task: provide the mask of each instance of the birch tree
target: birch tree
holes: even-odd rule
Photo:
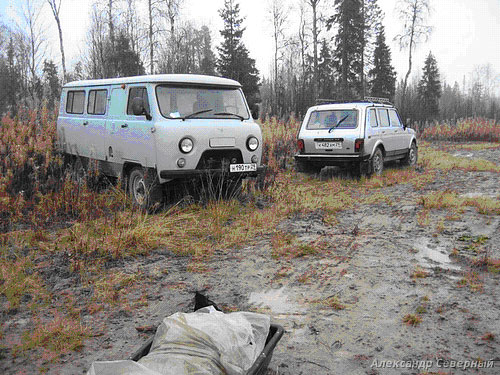
[[[427,21],[430,11],[429,0],[399,0],[397,5],[399,14],[403,24],[403,29],[401,33],[394,38],[399,44],[401,49],[405,49],[408,48],[408,70],[403,81],[402,92],[402,101],[401,105],[403,113],[406,105],[406,92],[408,81],[412,68],[412,53],[418,43],[422,41],[427,40],[431,32],[431,27],[427,25]]]
[[[60,47],[62,67],[63,73],[63,83],[65,83],[67,78],[66,66],[65,63],[65,57],[62,31],[60,19],[59,15],[61,6],[62,0],[56,1],[58,0],[47,0],[53,14],[58,30]]]

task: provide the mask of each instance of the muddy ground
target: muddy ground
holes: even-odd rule
[[[465,373],[500,374],[500,274],[486,271],[481,265],[471,262],[479,257],[473,249],[476,245],[492,259],[500,259],[500,215],[480,215],[474,207],[466,207],[458,218],[443,221],[444,226],[437,230],[436,226],[449,212],[445,210],[431,210],[428,225],[419,225],[419,197],[433,191],[453,190],[467,197],[488,196],[500,199],[500,173],[465,171],[438,172],[435,181],[418,191],[410,184],[400,184],[380,189],[391,201],[360,205],[338,213],[336,225],[326,225],[322,210],[290,218],[280,224],[280,228],[303,239],[321,239],[328,242],[327,250],[320,254],[287,260],[271,258],[271,239],[264,236],[252,245],[225,253],[215,254],[208,263],[208,271],[201,273],[186,272],[189,258],[174,256],[166,250],[157,250],[147,257],[122,261],[109,266],[127,272],[140,272],[150,276],[141,288],[147,299],[144,307],[133,311],[120,310],[107,317],[101,335],[88,339],[82,351],[65,356],[60,364],[48,366],[48,374],[81,374],[86,372],[92,361],[121,359],[133,353],[148,337],[147,328],[156,326],[162,318],[175,312],[192,310],[194,290],[203,290],[214,301],[227,310],[252,310],[269,314],[273,321],[287,330],[274,351],[269,374],[417,374],[422,373],[457,374]],[[27,358],[12,359],[9,353],[4,353],[0,373],[39,372]],[[469,370],[436,367],[446,360],[495,360],[496,368]],[[475,151],[455,149],[449,152],[462,157],[477,157],[500,163],[500,149]],[[433,366],[429,369],[405,368],[377,368],[373,364],[385,361],[425,361]],[[53,281],[56,288],[71,288],[71,281],[58,272],[58,278]],[[422,322],[414,326],[404,324],[403,319],[407,314],[420,315]],[[335,309],[320,302],[334,295],[344,309]],[[12,316],[4,322],[4,326],[28,324],[19,316]],[[480,277],[472,287],[461,281],[470,279],[473,271]],[[320,177],[329,178],[336,170],[323,170]],[[419,269],[428,277],[411,277]],[[83,320],[92,323],[90,315]]]

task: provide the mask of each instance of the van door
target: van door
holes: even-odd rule
[[[137,97],[142,98],[147,113],[150,113],[150,103],[148,90],[146,86],[142,85],[129,85],[125,128],[121,130],[124,137],[122,140],[126,146],[126,151],[125,159],[138,162],[145,167],[156,167],[156,148],[154,120],[147,120],[145,114],[137,116],[133,114],[132,107],[132,100]]]
[[[61,123],[61,133],[62,141],[65,145],[65,151],[73,155],[86,156],[89,154],[87,138],[88,133],[86,127],[88,124],[84,111],[85,107],[85,101],[86,93],[84,89],[80,88],[72,88],[67,91],[65,100],[66,102],[64,107],[65,113],[64,119]]]
[[[138,97],[144,98],[145,108],[149,111],[149,95],[146,86],[142,85],[134,85],[124,89],[120,87],[113,88],[111,93],[110,114],[108,121],[109,136],[108,155],[109,160],[113,162],[122,164],[127,161],[137,163],[145,167],[155,167],[156,163],[156,148],[153,121],[148,121],[144,115],[136,116],[132,113],[131,103],[133,98]]]
[[[120,125],[126,122],[124,120],[125,115],[127,98],[126,92],[128,91],[120,86],[112,86],[109,101],[109,109],[106,126],[105,148],[107,160],[112,164],[116,171],[115,174],[118,175],[121,171],[121,166],[123,163],[123,158],[124,146],[120,139],[123,135],[119,133],[121,129]]]
[[[106,116],[108,100],[108,87],[92,89],[88,91],[87,109],[86,128],[88,147],[88,157],[99,160],[105,160],[105,154]]]

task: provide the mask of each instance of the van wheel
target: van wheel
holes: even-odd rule
[[[384,161],[383,154],[380,148],[377,148],[372,158],[371,165],[372,163],[372,169],[373,173],[377,175],[381,175],[383,171],[384,167]]]
[[[407,154],[402,160],[402,164],[408,166],[414,166],[417,164],[418,156],[418,151],[415,142],[413,142]]]
[[[143,209],[153,209],[157,208],[161,205],[163,198],[163,193],[162,188],[158,181],[156,174],[151,171],[146,170],[142,168],[137,167],[132,169],[129,175],[128,182],[128,192],[134,204]]]

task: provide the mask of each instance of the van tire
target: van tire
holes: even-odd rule
[[[128,175],[128,192],[133,204],[143,209],[151,210],[155,210],[162,204],[164,195],[162,187],[159,183],[157,176],[154,170],[150,170],[139,167],[134,167]]]

